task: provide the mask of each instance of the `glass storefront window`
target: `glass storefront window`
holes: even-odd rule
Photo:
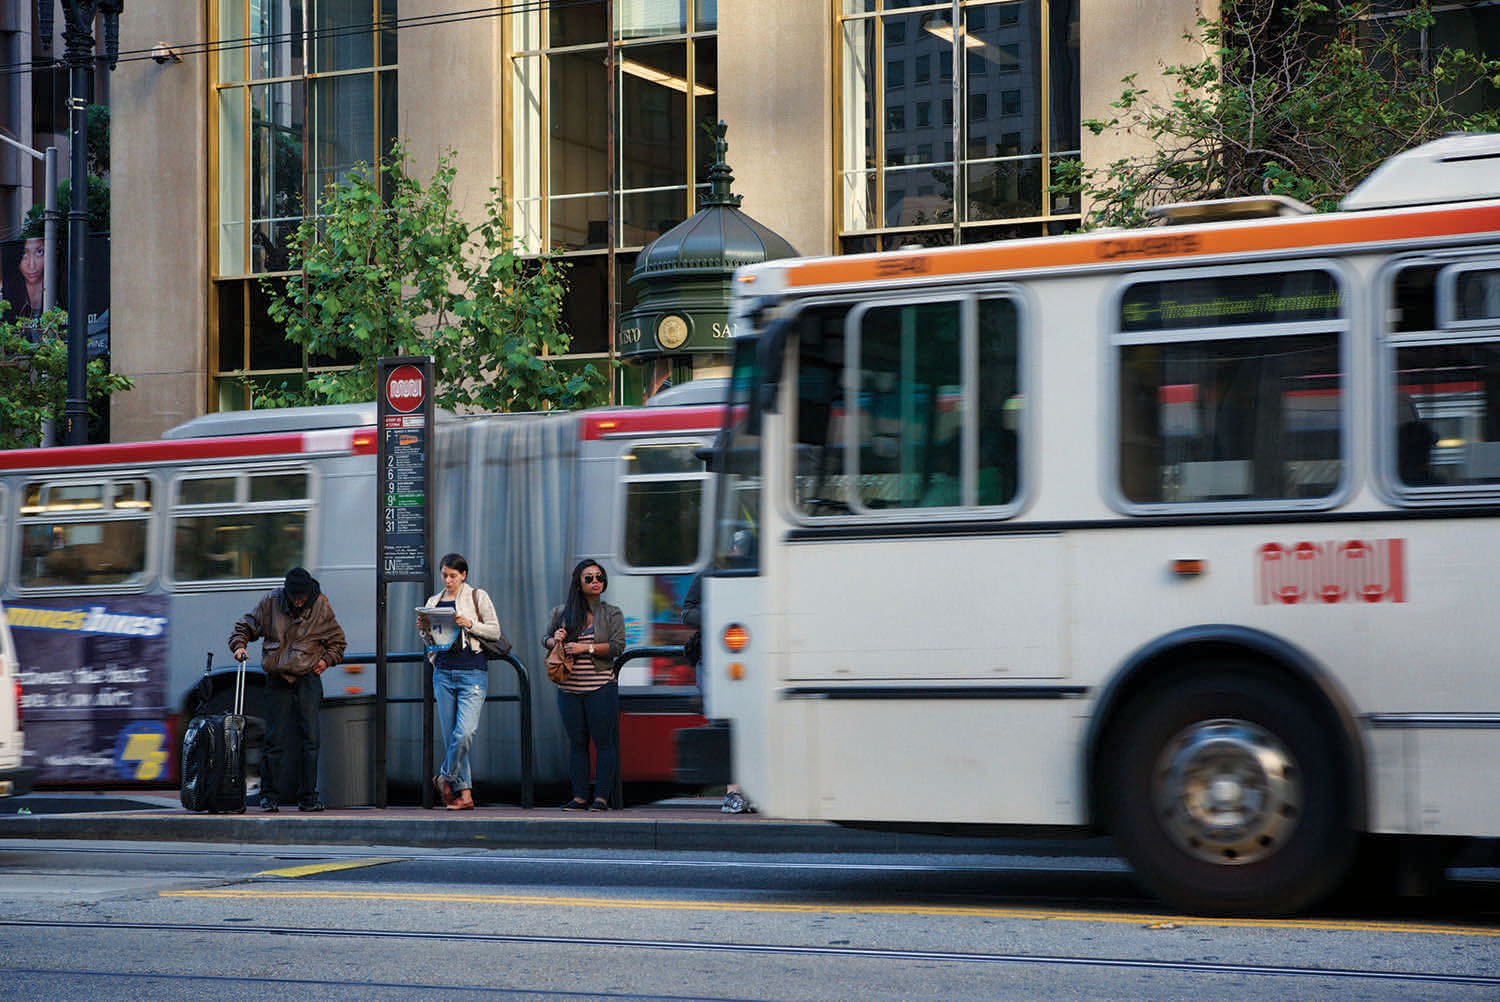
[[[1045,223],[1060,215],[1076,221],[1077,207],[1045,195],[1056,162],[1077,155],[1079,141],[1078,0],[961,0],[956,5],[897,0],[848,0],[843,6],[839,78],[844,121],[841,149],[845,196],[840,230],[846,249],[855,235],[872,230],[897,231],[940,224],[948,228],[948,243],[979,237],[972,225],[1003,218]],[[874,168],[878,204],[868,205],[853,197],[855,172]]]
[[[259,288],[262,278],[288,272],[290,240],[306,215],[314,212],[325,186],[341,181],[357,163],[375,163],[395,139],[396,68],[398,0],[217,0],[215,38],[226,43],[217,61],[215,136],[218,182],[214,189],[216,333],[216,398],[232,406],[247,402],[232,373],[257,377],[278,369],[299,372],[306,361],[265,314],[265,298]]]

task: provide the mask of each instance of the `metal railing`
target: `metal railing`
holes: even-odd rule
[[[620,654],[613,662],[613,671],[617,680],[623,666],[633,660],[650,657],[671,657],[685,661],[685,649],[683,645],[665,645],[629,648]],[[617,725],[617,735],[619,735],[619,765],[616,770],[615,786],[612,792],[610,805],[615,811],[624,807],[623,792],[624,753],[622,732]]]
[[[520,710],[520,748],[521,806],[528,809],[534,807],[534,748],[531,691],[528,668],[513,654],[508,654],[499,659],[510,664],[515,671],[517,680],[517,692],[513,694],[488,693],[484,702],[517,702]],[[423,777],[433,760],[434,746],[433,716],[434,696],[430,671],[423,673],[423,692],[421,696],[384,697],[385,704],[406,703],[423,703],[422,766],[419,770],[419,783],[423,791],[422,804],[424,808],[434,808],[435,794],[432,784]],[[386,664],[411,663],[427,664],[427,658],[424,652],[399,652],[385,654]],[[344,662],[375,662],[375,653],[345,654]],[[386,797],[379,795],[377,800],[383,804]],[[384,714],[384,706],[378,710]]]

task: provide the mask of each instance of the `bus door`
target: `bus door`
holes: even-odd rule
[[[891,753],[890,769],[860,771],[889,780],[894,769],[914,780],[891,789],[935,790],[928,778],[962,750],[945,745],[944,734],[975,733],[959,719],[1022,743],[1028,728],[1052,726],[1053,718],[1013,697],[1066,674],[1065,630],[1068,576],[1064,537],[1054,532],[1024,532],[1008,521],[1024,503],[1022,449],[1026,397],[1021,353],[1022,301],[1019,294],[969,291],[808,309],[798,328],[786,426],[790,447],[790,523],[772,573],[785,693],[818,719],[806,732],[818,735],[809,760],[832,775],[846,770],[841,756],[882,754],[871,742],[882,715],[893,733],[919,734],[922,720],[934,729]],[[825,802],[841,783],[823,782],[823,810],[833,817],[856,807]],[[974,777],[997,791],[1006,786],[1002,756],[995,757],[995,774]],[[866,814],[881,791],[848,789]],[[967,810],[963,804],[933,805],[938,814]],[[892,814],[912,808],[890,804]]]

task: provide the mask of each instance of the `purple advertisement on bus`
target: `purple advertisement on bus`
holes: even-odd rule
[[[160,596],[77,596],[61,598],[18,599],[5,610],[19,658],[25,733],[25,764],[35,769],[37,783],[106,783],[167,781],[171,759],[165,706],[168,624],[168,599]]]

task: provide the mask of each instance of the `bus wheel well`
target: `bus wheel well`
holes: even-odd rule
[[[1111,835],[1143,884],[1171,905],[1195,912],[1247,915],[1291,914],[1326,895],[1351,865],[1362,816],[1359,759],[1334,700],[1316,675],[1268,650],[1218,641],[1165,646],[1138,663],[1101,698],[1100,725],[1091,736],[1090,793],[1094,821]]]
[[[1087,767],[1090,815],[1096,830],[1109,824],[1104,811],[1102,753],[1127,714],[1148,693],[1163,691],[1210,667],[1221,667],[1272,681],[1311,708],[1331,734],[1342,735],[1342,771],[1354,795],[1352,824],[1361,831],[1365,826],[1365,768],[1356,726],[1340,695],[1333,691],[1318,667],[1252,644],[1226,639],[1192,641],[1159,649],[1129,666],[1108,688],[1097,710],[1088,748]]]

